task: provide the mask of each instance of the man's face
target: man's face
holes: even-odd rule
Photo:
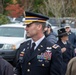
[[[39,30],[39,25],[36,25],[35,23],[31,23],[33,24],[27,25],[26,26],[27,37],[31,37],[31,38],[37,35]]]
[[[44,32],[46,32],[46,34],[50,34],[51,30],[51,28],[49,27],[45,27]]]
[[[70,27],[67,27],[65,28],[66,32],[70,32],[71,28],[70,30]]]

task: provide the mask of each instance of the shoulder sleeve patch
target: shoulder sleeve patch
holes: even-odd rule
[[[59,46],[60,45],[54,44],[52,47],[52,48],[57,49]]]

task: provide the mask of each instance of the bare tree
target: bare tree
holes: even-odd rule
[[[48,16],[49,12],[49,10],[47,6],[45,5],[41,5],[39,8],[39,12],[43,14]],[[45,3],[45,2],[44,1],[44,3]]]
[[[76,0],[69,0],[65,1],[65,3],[66,9],[65,7],[66,11],[66,16],[72,17],[76,17]]]
[[[22,4],[23,5],[25,10],[31,11],[35,11],[35,8],[38,9],[38,12],[44,14],[44,15],[48,15],[48,17],[51,13],[52,14],[56,17],[75,17],[76,15],[76,0],[43,0],[43,3],[38,5],[40,6],[37,7],[37,8],[34,6],[35,2],[35,0],[21,0]]]
[[[4,10],[3,5],[3,0],[0,0],[0,12],[2,15]]]
[[[25,10],[30,11],[34,8],[33,7],[34,0],[21,0],[22,4],[23,5]]]
[[[53,13],[55,17],[61,17],[62,15],[62,4],[61,0],[46,0],[48,1],[44,0],[44,4],[45,4],[47,10],[45,11],[52,12]],[[44,6],[44,8],[45,8],[45,7]]]
[[[43,0],[44,5],[41,5],[39,9],[43,14],[49,14],[49,12],[52,12],[53,13],[55,17],[75,17],[76,15],[76,0]]]

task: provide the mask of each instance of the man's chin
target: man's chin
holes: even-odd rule
[[[27,38],[30,38],[29,34],[28,36],[27,34]]]

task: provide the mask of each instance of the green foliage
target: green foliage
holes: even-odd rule
[[[7,6],[7,4],[12,4],[13,3],[12,0],[4,0],[3,7],[4,7],[4,11],[3,14],[7,15],[8,13],[5,9]]]
[[[12,4],[12,0],[4,0],[4,2],[3,6],[6,7],[8,3],[11,4]]]
[[[0,25],[3,24],[9,23],[11,21],[4,15],[0,14]]]
[[[4,3],[12,3],[12,0],[4,0]]]
[[[50,13],[49,11],[48,16],[52,17],[56,17],[55,16],[51,11]]]
[[[21,1],[23,0],[17,0],[18,3],[21,4]]]
[[[43,0],[35,0],[34,3],[34,5],[38,5],[43,3]]]
[[[41,4],[42,6],[43,4],[43,0],[34,0],[33,6],[34,4],[33,8],[34,6],[34,12],[39,12],[39,10],[38,10]]]

